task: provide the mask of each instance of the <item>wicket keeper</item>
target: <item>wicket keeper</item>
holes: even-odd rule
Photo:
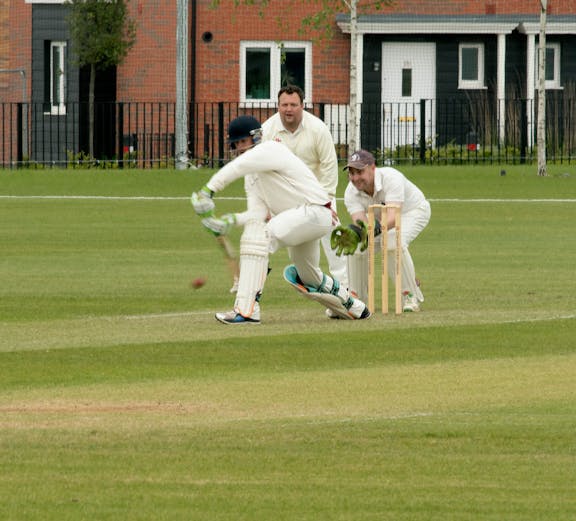
[[[341,225],[334,230],[331,237],[332,246],[338,255],[346,255],[348,259],[350,289],[362,300],[366,300],[368,291],[367,219],[368,207],[373,204],[396,205],[400,206],[402,226],[401,231],[402,254],[401,261],[402,285],[402,312],[418,312],[424,298],[415,274],[415,268],[409,249],[411,243],[429,223],[431,212],[430,205],[421,190],[398,170],[391,167],[376,168],[374,155],[365,150],[358,150],[350,156],[346,166],[349,182],[345,191],[344,202],[353,223],[347,226]],[[395,249],[395,211],[389,211],[387,223],[377,222],[376,233],[388,232],[388,250]],[[388,255],[388,273],[392,276],[395,272],[395,255]]]

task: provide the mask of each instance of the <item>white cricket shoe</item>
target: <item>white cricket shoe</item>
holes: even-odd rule
[[[355,320],[362,319],[366,319],[370,317],[371,313],[366,305],[360,300],[351,296],[348,301],[352,300],[351,305],[346,304],[345,306],[348,310],[350,315],[354,317]]]
[[[253,313],[250,317],[246,317],[242,315],[235,310],[227,312],[220,312],[215,314],[215,318],[222,323],[231,325],[246,324],[260,324],[260,311],[258,303],[256,303]]]
[[[351,306],[348,309],[348,313],[356,320],[369,318],[371,314],[366,305],[360,300],[351,298],[352,302]],[[344,318],[328,307],[325,311],[326,316],[331,319],[341,319]]]
[[[413,296],[411,292],[405,291],[402,296],[403,300],[403,309],[402,307],[403,312],[419,312],[420,309],[417,297]]]

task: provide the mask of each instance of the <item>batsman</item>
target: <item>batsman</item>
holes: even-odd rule
[[[226,235],[235,225],[244,227],[240,242],[240,274],[234,307],[231,311],[216,313],[216,319],[225,324],[260,324],[260,299],[268,271],[268,256],[282,247],[286,247],[292,264],[285,268],[284,277],[300,294],[329,308],[342,319],[366,319],[371,315],[364,302],[350,295],[348,289],[340,285],[339,281],[324,273],[320,267],[320,239],[331,230],[338,219],[331,206],[331,198],[308,167],[284,145],[275,141],[262,141],[262,129],[258,120],[251,116],[240,116],[229,123],[228,140],[236,157],[215,173],[201,190],[192,194],[191,201],[196,213],[201,217],[203,226],[216,236]],[[245,212],[216,216],[213,196],[234,181],[244,177],[248,208]]]
[[[370,205],[382,204],[400,207],[402,224],[401,235],[402,312],[418,312],[424,299],[419,283],[416,278],[415,269],[409,246],[428,224],[431,216],[430,205],[421,190],[398,170],[391,167],[376,168],[374,155],[365,150],[358,150],[350,156],[346,166],[349,182],[345,191],[344,202],[352,220],[352,224],[335,228],[331,236],[331,245],[338,255],[347,255],[350,290],[361,299],[366,299],[368,291],[368,256],[366,250],[368,245],[367,212]],[[388,250],[395,248],[395,213],[398,209],[386,213],[388,222],[376,222],[376,234],[388,233]],[[395,255],[388,255],[388,273],[392,275],[395,271]]]

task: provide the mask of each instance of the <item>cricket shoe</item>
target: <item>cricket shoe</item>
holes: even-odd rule
[[[357,320],[360,319],[365,319],[370,318],[371,314],[366,305],[362,308],[358,305],[356,305],[357,309],[354,311],[349,311],[353,316],[355,312],[356,316],[353,318]],[[328,307],[325,311],[326,316],[331,319],[339,319],[343,318]],[[359,316],[357,316],[357,312],[360,312]],[[361,301],[355,300],[356,303]],[[351,308],[354,307],[353,303]]]
[[[230,325],[249,324],[260,324],[260,311],[258,305],[250,317],[246,317],[242,315],[235,310],[227,312],[220,312],[215,314],[215,318],[222,323]]]
[[[348,309],[349,314],[357,320],[362,319],[368,319],[371,315],[371,313],[366,305],[362,301],[358,299],[353,297],[349,297],[348,302],[343,305]]]
[[[402,296],[403,304],[403,309],[402,307],[403,312],[419,312],[420,310],[418,299],[409,292],[405,291]]]

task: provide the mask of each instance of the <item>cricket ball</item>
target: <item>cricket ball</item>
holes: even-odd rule
[[[206,279],[203,277],[198,277],[191,281],[190,285],[192,289],[198,289],[204,286],[206,282]]]

